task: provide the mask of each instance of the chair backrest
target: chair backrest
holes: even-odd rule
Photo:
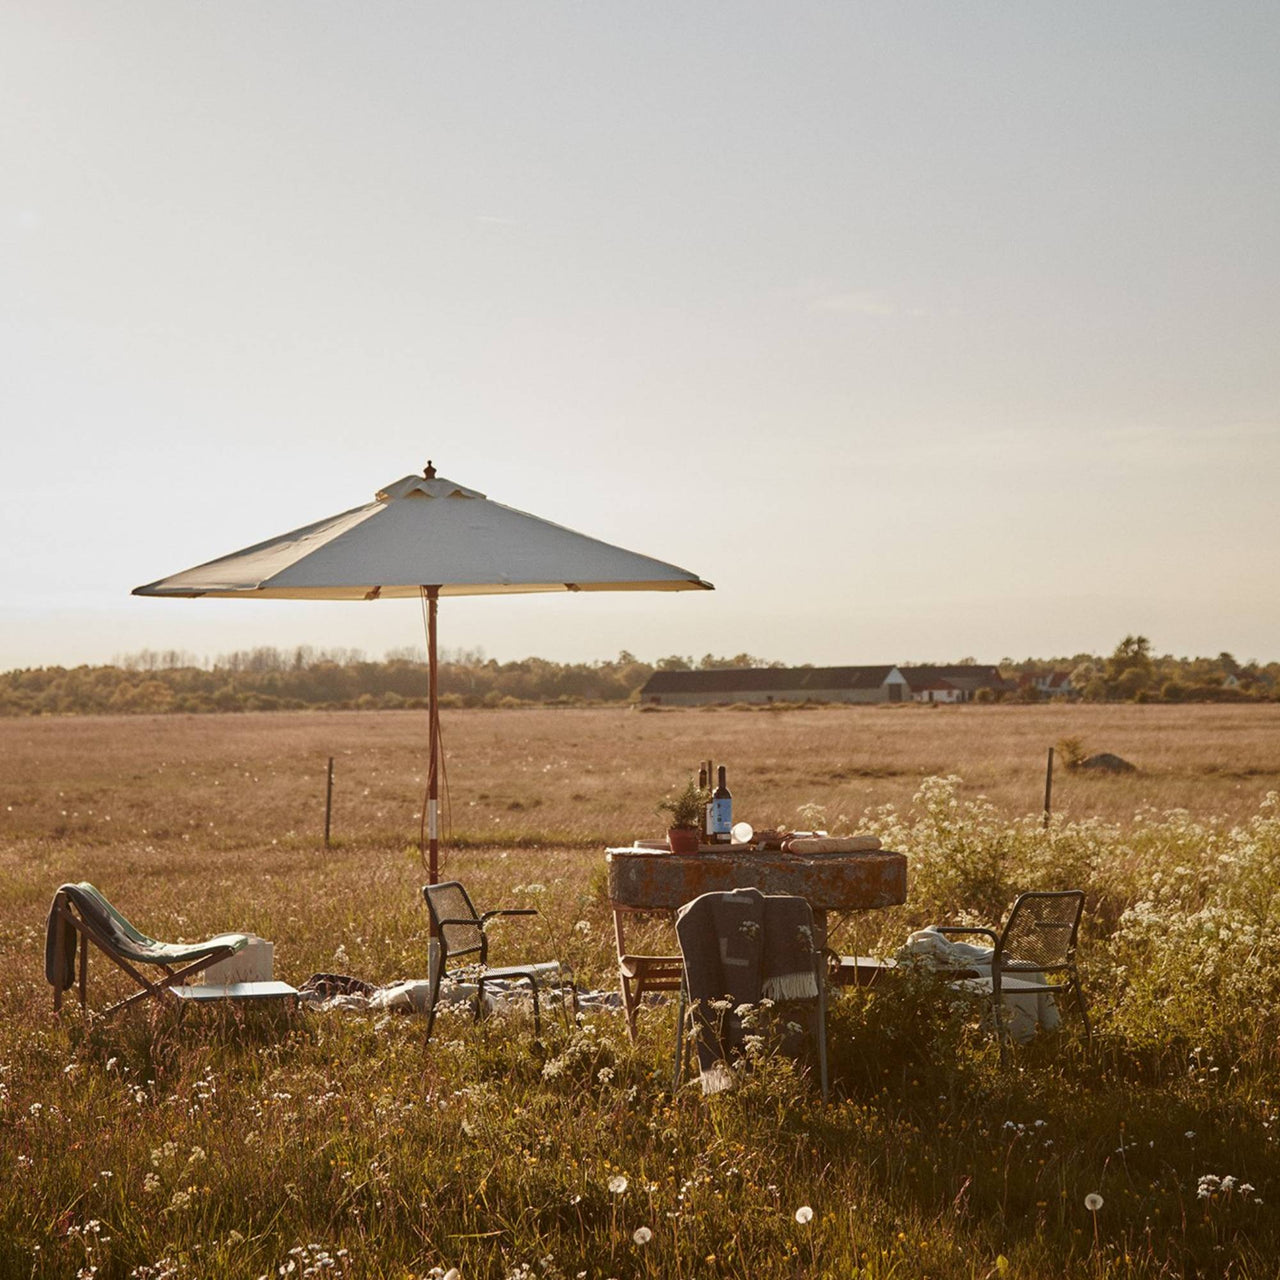
[[[481,920],[462,884],[456,881],[423,886],[423,892],[433,924],[440,940],[442,964],[447,962],[450,956],[479,952],[483,962],[487,948]]]
[[[1049,971],[1065,969],[1073,966],[1079,924],[1084,902],[1084,892],[1080,890],[1027,892],[1019,896],[1012,909],[1002,935],[1000,944],[1001,966],[1004,970]]]

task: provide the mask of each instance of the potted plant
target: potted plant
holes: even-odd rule
[[[705,808],[711,797],[707,790],[698,786],[691,775],[683,789],[670,795],[658,805],[658,811],[669,814],[671,820],[667,834],[668,844],[673,854],[696,854],[701,840],[700,825]]]

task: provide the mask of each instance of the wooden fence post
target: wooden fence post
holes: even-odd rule
[[[324,845],[326,849],[330,848],[332,802],[334,771],[334,757],[328,757],[325,809],[324,834]]]
[[[1048,749],[1044,798],[1044,828],[1048,828],[1050,824],[1054,757],[1054,749],[1051,745]]]

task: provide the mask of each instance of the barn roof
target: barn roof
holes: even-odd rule
[[[691,671],[656,671],[642,688],[642,696],[665,694],[757,692],[806,694],[826,690],[875,688],[881,686],[895,668],[891,665],[849,667],[753,668],[731,668]]]

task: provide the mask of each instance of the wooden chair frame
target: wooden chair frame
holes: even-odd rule
[[[153,963],[164,975],[154,981],[149,979],[129,960],[119,954],[110,941],[94,924],[74,910],[72,900],[62,891],[55,896],[52,913],[69,924],[80,936],[77,989],[81,1009],[86,1008],[89,946],[90,941],[114,964],[133,979],[141,989],[104,1010],[97,1016],[106,1018],[140,1001],[150,998],[163,1000],[169,997],[168,987],[182,984],[211,965],[235,954],[235,947],[217,946],[207,955],[179,968],[158,960]],[[61,973],[65,964],[64,934],[60,931],[55,940],[55,970]],[[53,1006],[55,1013],[62,1009],[64,989],[55,984]]]
[[[624,915],[657,914],[656,912],[630,912],[614,907],[613,912],[621,993],[629,1037],[634,1044],[638,1038],[638,1013],[645,994],[651,991],[680,991],[684,972],[683,960],[680,954],[648,954],[627,952],[624,936]]]

